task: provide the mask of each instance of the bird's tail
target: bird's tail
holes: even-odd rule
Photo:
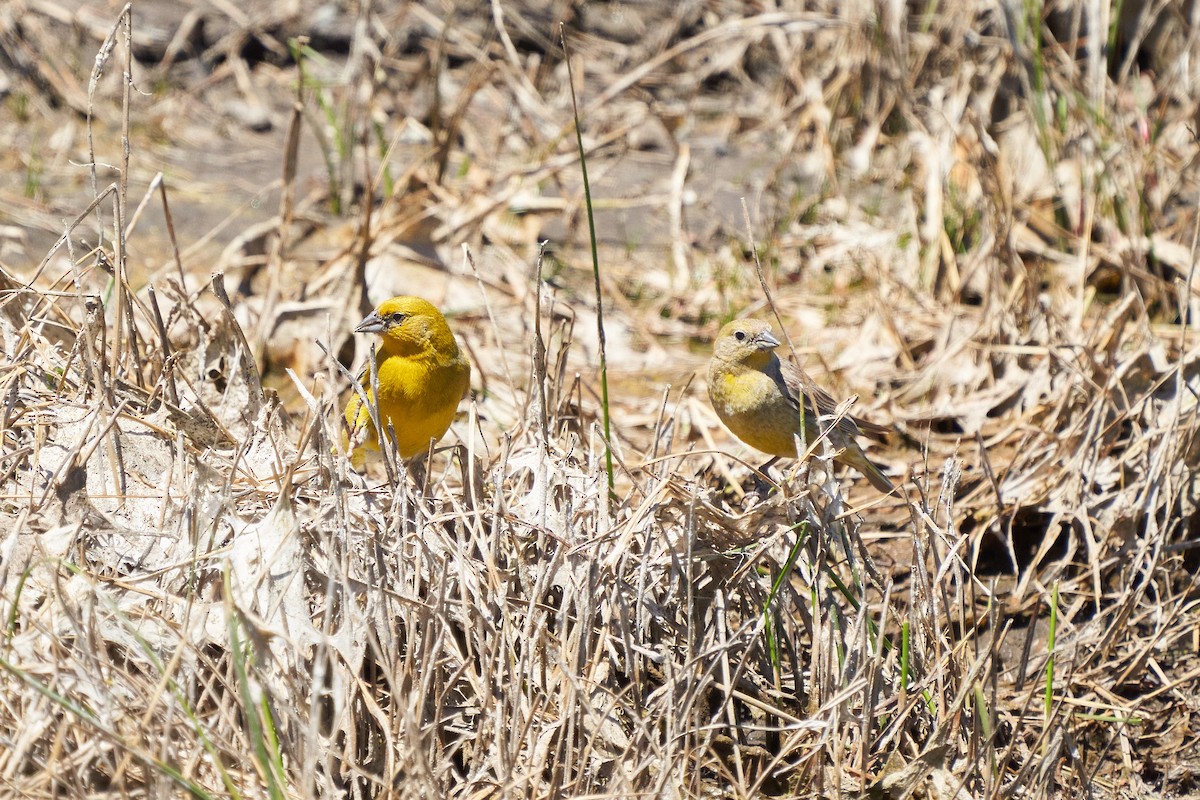
[[[857,469],[865,475],[873,487],[884,493],[891,493],[895,491],[896,487],[877,465],[873,462],[858,448],[847,448],[839,459]]]

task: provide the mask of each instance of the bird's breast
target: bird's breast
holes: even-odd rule
[[[767,408],[786,404],[786,400],[773,380],[767,374],[757,371],[748,371],[738,374],[727,372],[719,373],[710,377],[709,385],[710,397],[719,414],[723,411],[729,414],[753,413]]]
[[[392,356],[380,360],[377,367],[379,378],[379,400],[382,405],[398,404],[408,406],[457,404],[464,394],[469,383],[469,364],[463,360],[457,359],[442,363],[402,356]]]
[[[756,370],[737,371],[716,369],[710,376],[709,383],[710,400],[722,422],[740,439],[747,444],[771,455],[792,457],[796,455],[795,435],[800,429],[800,418],[797,410],[770,375]]]

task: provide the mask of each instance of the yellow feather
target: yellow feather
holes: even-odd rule
[[[779,344],[766,323],[755,320],[738,320],[725,325],[718,335],[708,373],[708,389],[711,403],[722,421],[736,437],[752,447],[776,457],[798,458],[797,437],[802,431],[804,441],[810,445],[821,433],[816,416],[829,417],[836,412],[836,402],[801,371],[780,361],[774,350]],[[847,415],[840,418],[827,432],[831,444],[840,452],[833,459],[859,469],[878,490],[888,492],[895,489],[889,479],[865,454],[855,438],[862,433],[858,421]],[[877,435],[884,429],[863,422],[868,432]]]
[[[378,408],[381,425],[386,429],[389,424],[394,428],[397,450],[402,459],[410,459],[428,451],[431,441],[437,441],[446,433],[456,413],[458,405],[469,389],[471,364],[460,349],[443,315],[426,300],[402,295],[384,302],[356,328],[357,332],[378,333],[382,340],[375,359],[379,391]],[[379,437],[370,419],[369,410],[355,391],[348,402],[345,412],[354,466],[361,467],[367,450],[379,450]],[[369,365],[362,370],[360,380],[369,398],[373,398]]]

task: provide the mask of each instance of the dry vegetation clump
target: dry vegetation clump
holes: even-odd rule
[[[919,797],[1196,796],[1200,759],[1197,555],[1200,357],[1196,333],[1198,33],[1183,3],[994,4],[957,0],[946,5],[787,3],[753,12],[739,4],[360,4],[336,14],[309,2],[200,10],[147,1],[130,14],[42,1],[0,11],[5,158],[0,236],[0,794],[17,797]],[[806,464],[757,478],[692,381],[721,322],[737,314],[776,312],[810,373],[897,435],[875,458],[905,483],[903,496],[879,498],[857,474],[839,475],[819,441]],[[363,477],[349,468],[340,425],[348,374],[368,353],[352,324],[382,297],[420,293],[448,312],[477,369],[473,397],[440,450],[419,466],[384,458]],[[601,261],[594,276],[560,21],[570,46]],[[602,346],[609,366],[607,409],[596,365]]]

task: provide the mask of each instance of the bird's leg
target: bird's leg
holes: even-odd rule
[[[755,493],[760,494],[765,499],[769,494],[771,489],[778,488],[776,483],[769,478],[768,469],[778,461],[780,457],[774,456],[755,471],[752,477]]]
[[[409,459],[404,463],[408,479],[411,481],[411,486],[423,497],[428,495],[429,462],[428,453],[422,453]]]

